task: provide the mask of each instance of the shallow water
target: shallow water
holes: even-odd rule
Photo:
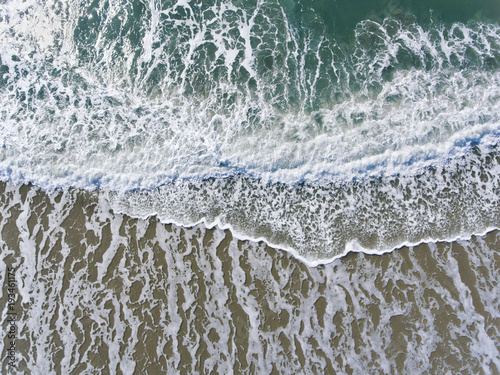
[[[500,238],[498,231],[450,243],[423,244],[381,255],[352,253],[327,265],[310,268],[287,253],[275,250],[262,243],[237,240],[227,231],[199,226],[184,228],[160,223],[155,217],[143,220],[113,213],[104,197],[79,191],[46,193],[33,187],[2,184],[0,229],[2,293],[0,304],[7,306],[6,267],[14,267],[16,284],[14,310],[17,314],[14,370],[3,360],[3,372],[12,374],[91,373],[155,374],[162,373],[435,373],[497,373],[500,368],[500,302],[499,298]],[[4,359],[8,345],[7,330],[1,332]],[[4,308],[2,315],[5,329],[7,316]]]

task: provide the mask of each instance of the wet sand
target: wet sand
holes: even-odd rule
[[[500,369],[500,233],[496,231],[466,240],[425,244],[380,255],[352,253],[327,265],[311,268],[286,253],[259,243],[237,240],[227,231],[202,227],[182,228],[158,222],[156,218],[142,220],[114,214],[101,196],[75,191],[47,194],[31,187],[1,184],[0,189],[0,275],[3,287],[0,302],[2,309],[2,374],[96,373],[143,374],[176,373],[258,373],[267,374],[290,373],[498,373]],[[8,314],[9,306],[16,312],[14,360],[9,362]],[[15,303],[9,304],[7,286],[8,270],[15,268]]]

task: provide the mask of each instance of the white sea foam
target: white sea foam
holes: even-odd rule
[[[380,253],[405,245],[411,245],[424,241],[449,240],[468,237],[472,234],[499,227],[500,213],[498,175],[500,171],[496,149],[486,148],[450,162],[444,166],[427,169],[420,174],[409,176],[389,176],[342,183],[304,183],[292,186],[284,184],[273,184],[241,176],[229,179],[216,179],[197,182],[179,181],[152,191],[138,191],[125,194],[116,193],[106,194],[115,212],[121,212],[143,218],[156,214],[160,220],[178,225],[193,225],[201,223],[209,227],[229,228],[239,238],[266,242],[274,247],[287,250],[311,266],[330,262],[350,251],[361,251],[369,253]]]
[[[47,42],[46,30],[30,26],[43,14],[53,12],[54,5],[48,4],[41,10],[28,7],[23,17],[7,3],[2,10],[15,21],[3,22],[2,34],[6,39],[1,55],[3,64],[9,68],[2,91],[2,136],[3,152],[0,168],[3,178],[19,182],[32,182],[47,188],[70,186],[122,191],[140,188],[150,189],[179,178],[204,178],[226,176],[242,171],[255,177],[277,182],[313,181],[329,176],[347,177],[411,172],[461,154],[469,142],[493,135],[491,142],[497,142],[499,127],[500,76],[497,70],[483,70],[485,60],[498,53],[499,31],[495,26],[477,24],[472,28],[462,25],[427,31],[416,25],[406,26],[390,19],[383,24],[364,22],[357,29],[353,57],[331,64],[354,78],[357,89],[349,89],[339,73],[338,82],[330,82],[330,90],[343,90],[343,100],[313,110],[290,103],[286,93],[295,87],[303,101],[317,102],[317,80],[329,72],[320,59],[316,65],[306,66],[302,59],[310,53],[317,54],[330,47],[336,53],[334,41],[314,45],[313,40],[298,41],[283,15],[278,15],[289,33],[277,40],[274,48],[281,52],[281,38],[295,46],[308,41],[310,49],[296,57],[297,73],[291,76],[273,70],[270,74],[283,76],[283,109],[277,108],[278,99],[269,101],[269,94],[279,92],[279,84],[257,73],[259,63],[256,58],[262,46],[251,47],[250,39],[257,36],[259,8],[251,16],[229,4],[222,4],[220,9],[211,9],[214,19],[201,26],[190,23],[177,25],[181,31],[190,31],[185,42],[171,52],[164,43],[159,46],[157,40],[171,37],[159,26],[161,15],[171,16],[168,10],[160,10],[151,2],[150,17],[145,20],[143,46],[139,48],[140,61],[152,64],[144,74],[139,71],[136,84],[129,87],[127,76],[117,77],[129,63],[129,55],[113,56],[113,48],[119,43],[133,54],[128,40],[107,39],[104,30],[97,36],[97,59],[73,66],[80,57],[78,41],[63,40],[65,47],[54,47],[56,35],[68,34],[78,21],[78,9],[68,10],[68,27],[54,15],[46,15],[44,23],[51,22],[53,42]],[[180,79],[180,91],[185,91],[186,83],[202,67],[193,54],[199,49],[208,45],[217,47],[215,54],[226,65],[227,80],[209,82],[213,86],[205,97],[195,94],[179,97],[175,89],[165,90]],[[161,97],[148,95],[146,83],[155,68],[175,57],[181,48],[186,48],[181,70],[164,65]],[[382,78],[384,70],[396,64],[401,52],[411,53],[417,66],[396,70],[389,81]],[[255,93],[230,75],[235,64],[246,69],[257,85]],[[208,80],[215,79],[213,68],[203,73]],[[118,11],[111,9],[106,15],[108,23]],[[233,37],[227,30],[230,26],[240,31]],[[285,50],[289,57],[298,54],[297,50]],[[244,56],[242,64],[236,63],[238,53]],[[366,47],[366,38],[378,42]],[[284,73],[291,71],[290,63],[284,66]],[[472,62],[471,50],[478,54]],[[230,22],[228,13],[238,19]]]

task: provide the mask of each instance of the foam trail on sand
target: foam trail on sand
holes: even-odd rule
[[[500,239],[498,231],[450,243],[422,244],[414,248],[404,248],[384,256],[353,254],[322,267],[308,267],[287,254],[257,243],[234,239],[229,231],[207,229],[202,225],[186,228],[163,224],[154,218],[143,220],[114,213],[104,196],[75,190],[48,194],[38,188],[1,183],[0,188],[0,264],[15,268],[17,322],[16,369],[3,367],[2,372],[44,374],[86,372],[121,372],[128,375],[141,370],[159,373],[175,370],[180,373],[241,372],[269,372],[296,373],[308,367],[324,373],[343,372],[348,366],[356,373],[369,369],[407,373],[444,372],[464,373],[477,372],[493,373],[499,367],[498,342],[499,301],[495,292],[499,284],[498,244]],[[1,330],[0,342],[6,342],[7,330]],[[2,288],[0,302],[3,307],[7,295]],[[1,272],[0,282],[5,283],[6,272]]]

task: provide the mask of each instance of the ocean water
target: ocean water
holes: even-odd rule
[[[377,1],[274,1],[46,0],[0,1],[0,106],[1,254],[7,286],[10,268],[15,268],[16,305],[11,304],[8,289],[4,289],[4,354],[8,352],[8,306],[18,309],[16,358],[17,370],[4,361],[6,371],[39,373],[230,372],[394,372],[499,372],[498,231],[500,218],[500,2],[491,0]]]

